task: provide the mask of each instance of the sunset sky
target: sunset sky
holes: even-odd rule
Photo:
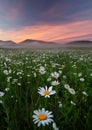
[[[62,43],[74,40],[92,40],[92,0],[0,0],[0,40],[12,40],[16,42],[18,42],[22,41],[26,39],[31,39],[47,41],[52,41],[63,44]]]

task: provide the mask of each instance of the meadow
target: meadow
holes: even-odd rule
[[[90,48],[89,50],[83,49],[66,49],[62,50],[58,49],[57,50],[53,49],[43,50],[9,49],[1,49],[0,52],[0,130],[91,130],[92,128],[92,52]]]

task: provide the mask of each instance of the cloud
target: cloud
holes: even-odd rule
[[[0,28],[7,30],[8,29],[15,29],[22,28],[28,26],[28,27],[30,26],[31,28],[37,26],[38,24],[43,26],[50,25],[48,26],[53,26],[57,24],[58,27],[61,23],[61,25],[63,24],[64,25],[68,23],[75,22],[82,20],[85,20],[83,21],[90,19],[91,21],[92,17],[92,8],[91,10],[92,5],[92,1],[82,0],[74,0],[76,1],[71,0],[67,0],[67,2],[63,0],[57,0],[59,1],[53,0],[33,0],[6,0],[8,1],[1,0],[0,3]],[[39,27],[41,27],[40,25]]]
[[[84,21],[79,21],[71,23],[64,24],[52,25],[45,24],[39,25],[28,26],[24,27],[19,30],[11,30],[5,31],[1,30],[0,33],[0,39],[3,40],[10,40],[10,39],[16,42],[19,42],[26,39],[34,39],[48,41],[58,41],[62,43],[62,41],[64,41],[68,39],[71,39],[72,41],[73,38],[76,39],[79,37],[84,38],[84,35],[86,40],[86,36],[90,35],[91,33],[92,35],[92,31],[91,26],[92,20],[86,20]]]
[[[59,1],[52,6],[52,7],[47,9],[40,13],[39,17],[36,19],[38,20],[37,23],[39,20],[39,23],[43,23],[47,22],[49,24],[54,24],[58,23],[57,24],[61,23],[63,24],[76,21],[83,20],[92,19],[92,7],[91,9],[92,5],[92,1],[85,2],[87,1],[85,0],[81,0],[81,4],[79,0],[75,1],[69,0],[69,1],[65,3],[65,1]],[[71,4],[68,3],[70,2]]]

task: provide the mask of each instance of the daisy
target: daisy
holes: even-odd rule
[[[86,96],[88,96],[88,94],[84,91],[81,93],[84,94]]]
[[[0,104],[4,103],[2,102],[4,101],[0,100]]]
[[[46,88],[41,87],[38,89],[38,93],[42,96],[45,96],[46,99],[48,97],[49,99],[51,94],[52,95],[56,93],[57,92],[52,90],[53,86],[50,86],[48,89],[47,86],[44,87]]]
[[[46,72],[44,67],[42,66],[40,66],[39,73],[41,74],[45,74]]]
[[[62,72],[63,71],[59,70],[59,73],[62,74]]]
[[[51,74],[52,79],[53,78],[58,79],[60,75],[60,73],[54,72],[52,73]]]
[[[12,77],[7,77],[7,82],[11,82],[10,81]]]
[[[76,105],[73,101],[70,101],[71,104]]]
[[[83,82],[84,82],[85,79],[84,78],[80,78],[80,81]]]
[[[36,73],[34,71],[34,77],[36,77]]]
[[[73,88],[69,88],[68,91],[72,94],[74,95],[75,94],[75,90]]]
[[[9,74],[8,71],[9,70],[4,70],[3,73],[7,75]]]
[[[66,75],[63,75],[63,79],[66,79],[67,78]]]
[[[0,97],[4,96],[4,92],[0,92]]]
[[[90,73],[90,76],[92,76],[92,73]]]
[[[60,84],[58,81],[52,81],[51,84],[52,86],[56,86]]]
[[[54,130],[59,130],[59,128],[57,127],[55,122],[53,122],[52,126]]]
[[[52,112],[51,112],[47,110],[45,110],[45,108],[40,109],[42,110],[36,110],[34,111],[34,115],[31,117],[35,118],[33,120],[35,125],[36,123],[38,127],[41,125],[45,126],[46,125],[47,125],[52,122],[53,122],[53,118],[52,120],[53,117]]]
[[[62,104],[60,100],[59,102],[58,100],[59,108],[62,108],[63,105]]]
[[[82,75],[81,71],[78,75],[78,77],[81,77]]]
[[[70,89],[70,86],[67,84],[65,84],[64,87],[65,88],[68,90]]]
[[[47,80],[47,81],[51,81],[51,80],[50,76]]]
[[[5,87],[5,91],[9,91],[11,89],[7,87],[6,89]]]

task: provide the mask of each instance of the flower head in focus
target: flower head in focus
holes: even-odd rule
[[[53,122],[53,118],[52,120],[53,116],[52,112],[51,112],[47,110],[45,110],[45,108],[40,109],[42,110],[36,110],[34,111],[34,115],[32,116],[33,118],[34,124],[37,124],[38,127],[42,125],[45,126],[45,125],[49,125],[49,123]]]
[[[50,96],[56,93],[56,91],[51,89],[53,89],[53,86],[50,86],[49,89],[46,85],[44,89],[44,87],[40,87],[38,90],[38,92],[41,96],[45,96],[46,99],[47,97],[50,98]]]

